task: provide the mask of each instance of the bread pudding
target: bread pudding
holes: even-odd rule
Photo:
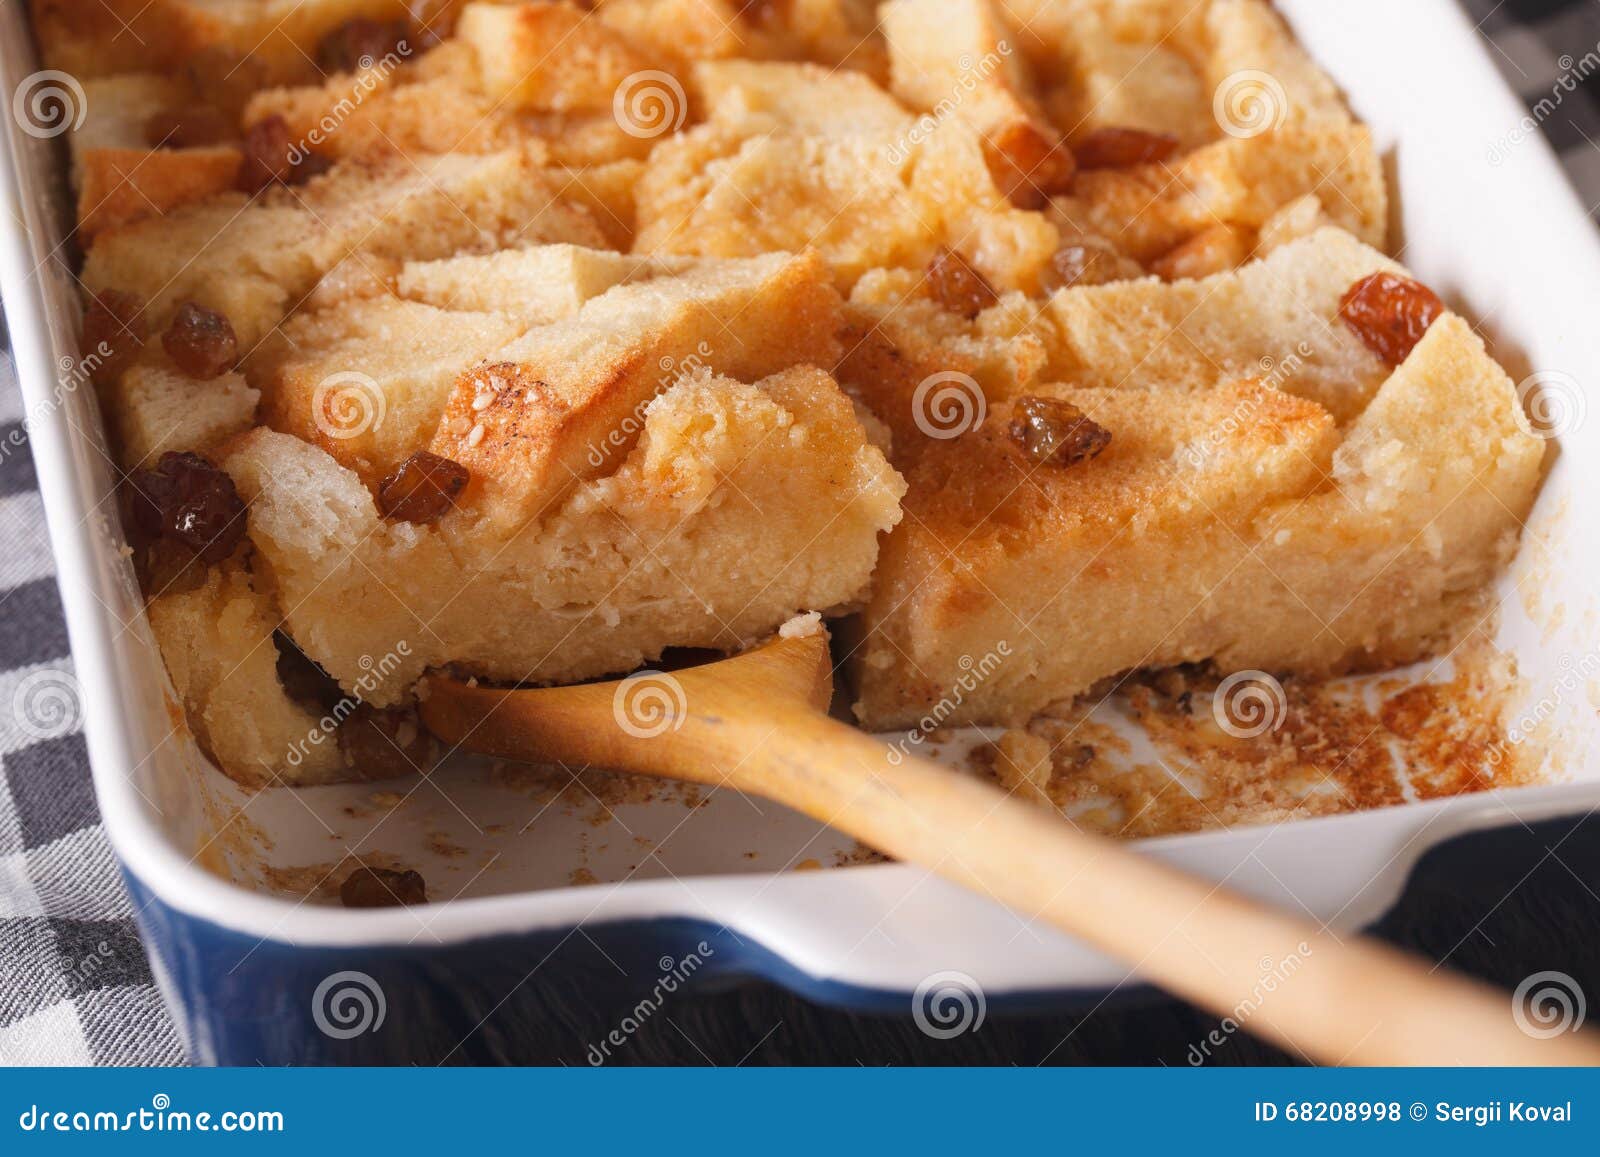
[[[444,668],[502,682],[553,683],[624,673],[680,647],[734,651],[808,612],[836,621],[865,727],[906,728],[962,688],[942,723],[1007,724],[1135,670],[1196,662],[1315,676],[1402,663],[1449,647],[1470,602],[1508,560],[1539,483],[1544,454],[1511,383],[1468,324],[1389,256],[1387,183],[1370,135],[1265,0],[525,0],[163,0],[90,6],[30,0],[44,61],[81,81],[86,113],[69,138],[86,311],[83,342],[121,469],[124,520],[155,633],[191,730],[225,773],[250,786],[313,784],[426,770],[438,755],[415,715],[427,672]],[[970,687],[974,659],[1003,645],[1004,661]]]

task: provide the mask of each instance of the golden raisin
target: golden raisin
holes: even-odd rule
[[[450,511],[456,499],[467,485],[470,475],[466,467],[450,459],[425,451],[418,451],[412,454],[379,483],[378,504],[384,518],[415,523],[432,523]]]
[[[82,363],[94,383],[101,385],[111,385],[144,344],[145,332],[142,301],[134,295],[115,290],[102,290],[90,295],[85,313],[82,343]]]
[[[1339,315],[1371,351],[1391,366],[1398,366],[1406,359],[1434,321],[1447,310],[1433,290],[1413,280],[1392,273],[1375,273],[1358,281],[1344,294],[1339,306]]]
[[[1123,256],[1107,246],[1087,240],[1077,240],[1061,246],[1051,259],[1055,287],[1089,286],[1142,277],[1145,272],[1138,262]]]
[[[1180,143],[1176,136],[1131,128],[1105,127],[1093,130],[1079,140],[1073,148],[1078,168],[1088,170],[1127,168],[1166,160],[1178,150]]]
[[[211,107],[194,106],[187,108],[164,109],[153,114],[146,120],[144,127],[145,141],[153,148],[185,149],[214,146],[230,140],[234,135],[234,128],[226,116]]]
[[[245,508],[229,475],[193,452],[166,452],[153,467],[135,471],[129,478],[133,527],[149,541],[177,543],[209,565],[230,557],[246,533]]]
[[[981,274],[974,270],[957,251],[941,248],[929,265],[924,279],[930,296],[940,305],[969,319],[974,318],[983,310],[995,304],[998,296]]]
[[[329,32],[318,44],[316,51],[317,64],[324,74],[355,71],[370,68],[390,55],[403,58],[411,52],[407,37],[410,30],[406,21],[381,21],[357,17]]]
[[[1097,456],[1111,441],[1111,433],[1086,416],[1077,406],[1062,400],[1025,395],[1017,400],[1008,432],[1011,439],[1029,461],[1035,465],[1072,466]]]
[[[399,708],[380,709],[361,703],[337,728],[337,737],[345,765],[369,780],[390,779],[428,770],[433,764],[434,744],[432,736],[422,727],[414,710]]]
[[[300,185],[331,167],[331,161],[319,154],[308,150],[303,143],[293,140],[286,120],[281,116],[273,115],[251,125],[244,135],[239,182],[244,191],[253,193],[261,191],[272,184]]]
[[[238,359],[237,341],[233,328],[225,315],[188,300],[180,306],[162,337],[163,348],[179,369],[192,378],[208,380],[232,369]]]
[[[416,870],[399,871],[363,866],[352,872],[342,883],[340,889],[341,903],[348,908],[368,908],[416,905],[426,903],[425,880]]]
[[[985,145],[986,157],[991,174],[1009,200],[1018,208],[1029,210],[1043,209],[1049,196],[1070,192],[1077,166],[1073,153],[1057,136],[1047,134],[1028,121],[1015,121],[1001,128]]]

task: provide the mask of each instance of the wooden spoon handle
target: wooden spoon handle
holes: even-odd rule
[[[1585,1033],[1538,1040],[1518,1029],[1507,994],[1459,975],[1427,969],[1419,960],[1365,937],[1335,935],[1304,919],[1256,903],[1133,852],[1112,840],[1083,833],[1044,808],[1011,797],[990,785],[913,755],[894,761],[884,743],[797,704],[763,704],[750,714],[727,708],[708,718],[696,711],[659,754],[668,761],[715,759],[735,786],[785,803],[902,860],[915,863],[991,897],[1026,919],[1045,921],[1131,964],[1140,975],[1295,1052],[1323,1063],[1378,1065],[1600,1064],[1600,1047]]]

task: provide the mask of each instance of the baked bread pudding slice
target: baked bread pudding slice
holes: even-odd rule
[[[1378,254],[1329,229],[1238,272],[1168,286],[1152,281],[1060,291],[1051,301],[1052,360],[1063,376],[991,402],[976,429],[924,439],[907,461],[906,520],[886,545],[855,657],[861,721],[873,729],[908,726],[931,714],[948,724],[1013,722],[1133,669],[1211,660],[1225,670],[1258,669],[1318,676],[1409,662],[1445,645],[1465,626],[1481,589],[1509,559],[1540,480],[1544,443],[1528,427],[1515,387],[1469,327]],[[1428,310],[1407,320],[1421,335],[1411,349],[1393,343],[1394,317],[1376,325],[1352,306],[1355,288],[1397,285]],[[968,674],[1003,639],[1007,657],[979,680]]]
[[[836,361],[843,305],[816,254],[730,261],[666,262],[554,245],[390,266],[388,277],[325,278],[313,301],[236,377],[275,426],[245,433],[184,421],[185,449],[206,448],[238,497],[236,541],[210,569],[165,573],[146,563],[157,636],[184,657],[169,668],[199,733],[227,772],[245,783],[314,783],[356,774],[348,750],[322,732],[404,726],[417,678],[445,664],[503,680],[565,681],[630,669],[675,645],[733,650],[803,611],[839,612],[864,602],[882,534],[896,523],[904,486],[831,376],[807,360]],[[263,681],[280,649],[323,676],[330,703],[362,704],[357,725],[322,726],[312,747],[284,742],[317,713],[279,676]],[[159,372],[184,384],[185,375],[136,363],[108,393],[127,415],[158,429],[156,404],[130,402],[129,386]],[[339,428],[345,405],[379,405],[359,428]],[[410,767],[367,757],[365,775],[397,774]],[[327,367],[364,365],[358,384]]]
[[[381,706],[404,702],[424,669],[449,663],[480,675],[512,681],[566,681],[633,669],[671,646],[735,649],[803,611],[840,609],[864,599],[878,550],[878,534],[896,523],[902,483],[864,434],[847,399],[824,372],[799,366],[748,386],[704,371],[682,378],[644,408],[637,443],[612,472],[577,484],[546,516],[505,537],[451,533],[458,528],[384,519],[369,489],[322,451],[290,436],[260,429],[233,446],[221,461],[249,506],[249,537],[272,576],[287,629],[303,651],[349,689],[361,682],[363,700]],[[374,658],[393,651],[397,640],[408,640],[408,654],[379,680],[367,680]]]

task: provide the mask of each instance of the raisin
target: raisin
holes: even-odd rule
[[[1012,440],[1030,462],[1036,465],[1071,466],[1097,456],[1110,442],[1112,434],[1089,418],[1077,406],[1062,400],[1032,396],[1018,398],[1008,432]]]
[[[278,655],[275,672],[288,697],[298,702],[325,712],[333,709],[344,696],[337,682],[318,664],[304,653],[287,633],[278,629],[272,636]]]
[[[394,778],[428,770],[433,763],[434,745],[432,736],[422,728],[415,711],[401,708],[380,709],[362,703],[338,726],[337,737],[345,765],[369,780]]]
[[[329,32],[319,43],[316,50],[317,65],[326,74],[355,71],[372,67],[376,63],[391,55],[403,57],[410,53],[407,37],[410,30],[406,21],[382,21],[360,18],[351,20]]]
[[[91,294],[85,313],[82,343],[82,363],[92,381],[100,385],[112,384],[143,345],[146,333],[143,317],[143,302],[134,295],[115,290],[102,290]]]
[[[1137,278],[1144,275],[1144,269],[1135,261],[1121,255],[1109,247],[1092,241],[1080,240],[1065,244],[1052,256],[1051,263],[1056,287],[1089,286]]]
[[[331,161],[293,140],[286,120],[281,116],[273,115],[255,123],[246,130],[243,143],[243,157],[239,177],[240,188],[249,193],[259,192],[272,184],[299,185],[331,168]]]
[[[161,110],[149,117],[144,126],[145,141],[153,148],[185,149],[214,146],[232,139],[235,135],[233,126],[223,114],[207,106],[196,106],[190,108]]]
[[[425,451],[416,451],[379,483],[378,506],[386,519],[416,523],[434,522],[452,509],[455,500],[467,485],[470,475],[466,468],[453,460]]]
[[[162,337],[162,346],[174,363],[189,377],[208,381],[233,368],[238,358],[237,340],[233,328],[225,315],[189,301],[180,306]]]
[[[179,544],[208,564],[219,562],[231,555],[246,533],[244,506],[229,475],[197,454],[189,452],[166,452],[154,467],[137,470],[131,477],[131,511],[135,528],[149,539]]]
[[[1129,128],[1106,127],[1092,130],[1074,145],[1073,151],[1079,168],[1085,170],[1127,168],[1166,160],[1178,150],[1180,142],[1174,135]]]
[[[1027,210],[1038,210],[1044,207],[1049,196],[1069,192],[1077,167],[1073,152],[1059,139],[1042,131],[1028,121],[1015,121],[1001,128],[993,138],[985,142],[986,157],[991,174],[1005,195],[1016,207]]]
[[[340,889],[341,903],[348,908],[368,908],[417,905],[427,902],[425,882],[421,874],[414,870],[401,871],[363,866],[352,872],[342,883]]]
[[[995,304],[998,296],[980,273],[973,269],[958,252],[942,248],[928,265],[925,280],[930,296],[943,307],[970,319],[975,317],[983,310]]]
[[[1339,315],[1369,349],[1391,366],[1397,366],[1405,360],[1432,324],[1447,308],[1431,289],[1406,277],[1388,273],[1376,273],[1353,284],[1340,301]]]

